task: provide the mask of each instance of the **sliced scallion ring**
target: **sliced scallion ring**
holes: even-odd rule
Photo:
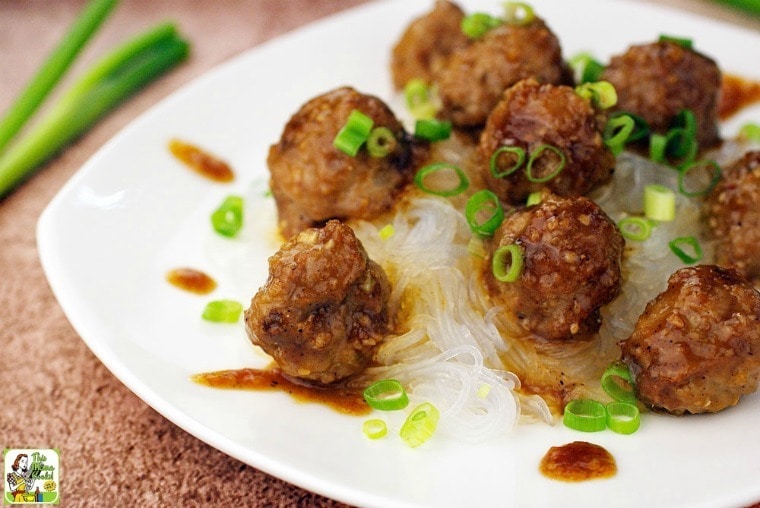
[[[648,184],[644,190],[644,213],[646,218],[663,222],[675,220],[675,194],[671,189],[659,184]]]
[[[742,125],[739,131],[739,137],[755,143],[760,143],[760,124],[754,123],[747,123]]]
[[[500,202],[496,194],[489,190],[484,189],[473,194],[467,202],[465,209],[465,215],[467,222],[473,233],[483,236],[492,236],[497,228],[501,225],[504,217],[504,212]],[[484,219],[483,214],[488,214]]]
[[[630,240],[637,241],[645,241],[651,236],[652,230],[652,226],[648,219],[640,217],[627,217],[618,221],[618,226],[623,237]]]
[[[616,156],[620,154],[634,131],[635,127],[635,120],[630,116],[624,114],[609,118],[605,126],[603,134],[603,139],[605,143]]]
[[[535,183],[544,183],[549,181],[556,177],[563,170],[566,165],[567,161],[566,157],[563,151],[553,145],[543,144],[531,152],[526,168],[526,176],[529,181]],[[533,174],[534,166],[546,151],[548,151],[556,155],[559,159],[555,166],[549,171],[543,176],[537,176]]]
[[[636,432],[640,426],[640,413],[638,407],[634,404],[618,401],[607,404],[606,409],[607,413],[606,424],[609,429],[617,433],[627,435]]]
[[[370,439],[379,439],[383,437],[387,434],[387,425],[384,420],[378,419],[369,419],[363,422],[363,433]]]
[[[601,385],[604,391],[615,401],[636,404],[637,399],[633,390],[634,382],[629,369],[627,365],[621,362],[612,362],[606,369],[601,378]]]
[[[597,401],[589,399],[576,399],[569,402],[565,407],[563,417],[563,422],[568,428],[585,432],[597,432],[605,429],[607,425],[607,412],[605,406],[601,403]]]
[[[242,304],[233,300],[217,300],[210,302],[206,305],[202,314],[202,318],[205,320],[218,323],[236,323],[239,319],[243,309]]]
[[[625,111],[615,111],[609,115],[609,120],[621,116],[626,116],[630,118],[634,121],[634,129],[630,134],[627,141],[630,142],[636,141],[644,138],[649,135],[650,129],[648,122],[641,117],[632,113]]]
[[[400,437],[408,445],[413,448],[419,446],[428,441],[435,431],[440,417],[440,412],[433,404],[426,402],[416,407],[409,415],[400,429]]]
[[[227,237],[235,237],[243,226],[244,206],[242,197],[237,195],[230,195],[225,198],[218,208],[213,211],[211,215],[211,221],[213,229],[218,233]]]
[[[524,163],[526,156],[525,150],[523,148],[514,146],[503,146],[494,151],[490,158],[490,169],[491,175],[495,178],[502,178],[511,174],[518,170]],[[514,162],[504,170],[499,170],[504,164],[504,159],[508,159],[514,159]]]
[[[334,139],[333,144],[337,149],[352,157],[356,156],[360,148],[367,140],[374,124],[373,119],[355,108],[349,115],[346,122]]]
[[[604,69],[603,64],[596,60],[589,53],[583,52],[577,54],[573,57],[568,62],[574,73],[577,83],[583,83],[598,81]]]
[[[532,23],[535,18],[535,12],[532,6],[523,2],[504,2],[505,16],[505,22],[510,24],[523,26]]]
[[[602,109],[607,109],[613,107],[617,102],[617,94],[613,84],[605,81],[583,83],[575,87],[575,91],[578,95],[590,101],[596,106]]]
[[[721,178],[721,168],[714,160],[702,160],[695,161],[685,165],[679,169],[678,182],[680,193],[689,197],[703,196],[711,192]],[[699,169],[705,169],[709,171],[710,175],[710,180],[706,184],[702,181],[701,186],[694,189],[687,188],[687,178],[691,181],[699,179],[699,175],[693,176]]]
[[[522,249],[516,244],[509,244],[497,248],[492,257],[492,272],[494,277],[501,282],[515,282],[521,275],[524,262]]]
[[[481,12],[476,12],[463,17],[461,24],[461,30],[469,39],[478,39],[485,35],[490,30],[498,26],[504,22],[502,20],[489,14]]]
[[[395,150],[397,143],[394,133],[388,127],[379,126],[372,129],[366,141],[367,145],[367,150],[371,156],[377,158],[384,157]]]
[[[676,44],[686,49],[692,50],[693,46],[693,40],[689,38],[672,36],[671,35],[661,34],[658,39],[659,42],[667,42]]]
[[[696,263],[701,260],[703,256],[703,252],[698,240],[694,236],[678,237],[668,243],[671,250],[683,263],[691,265]]]
[[[415,124],[415,129],[414,136],[418,138],[433,142],[447,139],[450,137],[452,130],[452,125],[450,121],[431,119],[418,119]]]
[[[408,81],[404,88],[404,93],[405,103],[412,116],[416,118],[434,118],[438,109],[434,99],[435,95],[433,87],[429,86],[423,79],[415,78]]]
[[[363,391],[363,397],[369,406],[375,409],[385,411],[391,411],[403,409],[408,405],[409,400],[406,392],[400,382],[394,379],[386,379],[375,382]]]
[[[455,196],[465,191],[469,186],[469,181],[466,175],[459,167],[449,163],[436,163],[421,168],[416,174],[414,180],[415,185],[423,191],[427,193],[445,197]],[[453,185],[448,188],[433,188],[427,185],[425,181],[429,176],[440,172],[440,173],[449,172],[453,172],[458,181],[456,185]]]
[[[530,192],[526,201],[526,206],[532,206],[541,203],[542,199],[542,194],[540,191]]]

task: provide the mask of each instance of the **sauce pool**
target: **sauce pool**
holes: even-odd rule
[[[612,477],[617,473],[617,466],[614,458],[604,447],[583,441],[576,441],[561,446],[551,447],[541,461],[539,468],[541,473],[548,478],[570,482],[575,482]]]

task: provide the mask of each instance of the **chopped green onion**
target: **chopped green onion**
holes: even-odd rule
[[[450,121],[446,121],[434,119],[418,119],[415,124],[415,137],[433,142],[447,139],[450,137],[452,130],[452,125]]]
[[[676,198],[675,194],[671,189],[659,184],[648,184],[644,190],[644,214],[646,218],[662,222],[675,220],[675,202]]]
[[[228,237],[234,237],[239,232],[243,225],[243,197],[235,195],[231,195],[226,197],[219,207],[211,214],[211,222],[214,230],[221,235]]]
[[[612,362],[606,369],[601,378],[601,385],[604,391],[615,401],[635,404],[637,400],[633,390],[634,382],[629,369],[625,363],[619,362]]]
[[[449,163],[436,163],[421,168],[416,174],[414,179],[415,185],[423,191],[427,193],[445,197],[455,196],[466,190],[469,186],[469,181],[467,177],[459,167]],[[425,183],[425,179],[429,176],[436,173],[449,173],[454,172],[458,181],[457,185],[449,188],[438,189],[429,187]]]
[[[635,128],[635,120],[629,115],[624,114],[609,118],[605,126],[603,134],[603,139],[605,143],[616,156],[620,154],[624,149],[625,145],[628,141]]]
[[[434,98],[434,93],[433,88],[429,86],[423,79],[415,78],[408,81],[404,88],[404,94],[406,106],[415,118],[432,118],[436,115],[438,108],[435,103]]]
[[[581,97],[590,101],[596,106],[602,109],[607,109],[614,106],[617,102],[617,94],[613,85],[607,81],[586,82],[576,86],[575,91]]]
[[[391,237],[395,233],[395,229],[393,225],[392,224],[388,224],[381,228],[378,233],[381,240],[386,240]]]
[[[639,217],[628,217],[618,221],[618,226],[623,237],[636,241],[645,241],[651,236],[652,226],[649,220]]]
[[[208,321],[220,323],[236,323],[239,319],[243,309],[242,303],[232,300],[219,300],[215,301],[212,301],[207,304],[202,314],[202,318]]]
[[[526,206],[532,206],[541,203],[542,199],[542,195],[541,191],[530,192],[526,201]]]
[[[463,18],[461,24],[461,30],[468,38],[475,39],[479,39],[492,29],[502,24],[502,20],[486,13],[477,12],[468,15]]]
[[[484,260],[487,256],[487,252],[483,243],[482,239],[476,236],[473,236],[468,243],[467,249],[469,254]]]
[[[492,388],[492,385],[491,385],[487,383],[483,383],[478,387],[477,394],[478,398],[482,399],[486,399]]]
[[[536,18],[533,7],[528,4],[523,2],[504,2],[505,14],[505,22],[515,25],[528,25]]]
[[[683,110],[675,117],[675,125],[665,135],[657,134],[652,134],[650,138],[650,159],[656,162],[668,163],[674,166],[684,166],[693,161],[698,151],[696,118],[692,110]]]
[[[751,142],[760,143],[760,124],[750,123],[746,123],[740,128],[739,133],[739,137],[743,138]],[[760,5],[758,8],[760,9]]]
[[[465,215],[467,222],[473,233],[483,236],[492,236],[497,228],[501,225],[504,217],[504,212],[497,195],[490,190],[484,189],[472,195],[466,204],[465,211]],[[485,218],[481,218],[484,212],[488,214]]]
[[[372,118],[355,109],[351,111],[346,122],[334,139],[333,144],[337,149],[352,157],[356,156],[360,148],[367,140],[374,124]]]
[[[386,127],[379,126],[372,129],[367,139],[367,149],[370,155],[370,156],[378,158],[383,157],[391,153],[396,149],[397,141],[392,131]]]
[[[526,176],[529,181],[535,183],[543,183],[549,181],[557,176],[564,168],[567,161],[564,152],[555,146],[546,144],[542,144],[533,151],[531,152],[526,169]],[[547,150],[554,153],[559,157],[559,161],[553,169],[543,176],[535,176],[533,173],[533,166],[543,153]]]
[[[689,197],[703,196],[711,192],[721,178],[722,171],[720,166],[714,160],[702,160],[692,162],[680,168],[678,178],[679,192]],[[699,187],[695,190],[686,189],[686,177],[700,169],[704,169],[708,171],[711,176],[709,181],[700,188]],[[691,177],[690,180],[699,180],[699,175]]]
[[[685,237],[680,237],[670,241],[668,245],[673,253],[685,264],[694,264],[701,260],[703,256],[703,251],[697,239],[693,236],[689,236]]]
[[[568,63],[573,70],[576,81],[581,84],[585,83],[598,81],[601,76],[604,68],[603,64],[596,60],[588,53],[583,52],[572,57]]]
[[[523,148],[514,146],[502,146],[493,153],[490,158],[490,172],[494,178],[501,178],[510,175],[522,166],[526,157],[525,151]],[[501,171],[498,169],[503,166],[503,159],[507,158],[507,153],[509,156],[514,155],[516,159],[513,164]]]
[[[426,402],[419,405],[412,411],[405,421],[400,430],[400,436],[404,442],[411,447],[416,447],[421,445],[427,441],[435,431],[440,417],[440,413],[438,409],[430,403]]]
[[[107,55],[89,69],[60,99],[36,127],[0,157],[0,196],[4,195],[21,180],[74,139],[83,133],[102,116],[135,92],[173,67],[187,57],[189,47],[187,42],[179,37],[173,24],[161,24],[133,38]]]
[[[399,410],[405,408],[409,402],[407,394],[400,382],[394,379],[386,379],[375,382],[364,390],[363,395],[366,402],[374,409],[385,411]]]
[[[662,34],[658,38],[659,42],[667,42],[671,43],[676,44],[686,49],[693,49],[693,40],[689,38],[671,36],[669,35]]]
[[[511,244],[497,248],[492,257],[492,272],[494,277],[501,282],[515,282],[521,275],[524,262],[522,249],[516,244]]]
[[[387,426],[384,420],[378,419],[369,419],[363,422],[363,433],[370,439],[379,439],[383,437],[387,434]]]
[[[19,131],[37,109],[68,69],[82,49],[112,10],[118,0],[91,0],[78,15],[59,43],[0,121],[0,152]]]
[[[605,406],[600,402],[588,399],[576,399],[569,402],[565,407],[563,417],[563,422],[568,428],[585,432],[597,432],[605,429],[607,425],[607,412]]]
[[[623,402],[612,402],[607,404],[606,409],[607,415],[606,424],[609,429],[619,434],[629,435],[637,431],[640,426],[640,413],[638,408],[635,404]]]
[[[632,113],[624,111],[615,111],[609,115],[609,120],[621,116],[626,116],[630,118],[634,121],[634,128],[628,137],[627,142],[633,142],[644,138],[648,136],[650,129],[648,122],[641,117]]]

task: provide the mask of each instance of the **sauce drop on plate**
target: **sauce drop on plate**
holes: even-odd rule
[[[726,119],[739,111],[739,110],[756,102],[760,102],[760,82],[752,81],[740,77],[729,75],[724,75],[722,80],[721,95],[719,106],[719,118]]]
[[[299,401],[321,403],[341,413],[353,415],[365,415],[370,413],[371,409],[364,400],[361,391],[338,385],[332,385],[325,387],[297,382],[283,375],[279,369],[275,368],[263,369],[245,368],[204,373],[193,376],[193,380],[201,384],[215,388],[230,389],[267,390],[279,390],[287,393]]]
[[[166,280],[174,286],[187,291],[198,294],[210,294],[217,286],[216,281],[208,275],[201,271],[190,268],[175,268],[166,273]]]
[[[542,474],[552,479],[570,482],[577,482],[594,479],[607,478],[615,475],[617,471],[615,459],[606,449],[598,445],[582,441],[576,441],[561,446],[551,447],[542,459],[539,468]]]
[[[227,163],[196,146],[173,138],[169,143],[169,148],[173,155],[193,170],[205,177],[217,182],[225,183],[234,180],[234,172]]]

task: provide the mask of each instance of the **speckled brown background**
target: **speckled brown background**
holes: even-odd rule
[[[224,455],[176,427],[132,394],[93,356],[69,324],[48,287],[37,256],[35,229],[39,214],[64,183],[104,143],[139,114],[213,66],[246,49],[316,19],[366,2],[355,0],[123,0],[68,75],[74,75],[104,51],[129,36],[163,19],[175,19],[194,47],[188,62],[123,105],[6,199],[0,201],[0,427],[0,447],[56,447],[62,450],[61,478],[63,506],[310,506],[335,507],[344,505],[290,485]],[[66,29],[85,0],[0,0],[0,112],[4,112]],[[736,23],[760,31],[760,19],[752,19],[720,7],[706,0],[655,0],[651,3],[665,4]],[[29,361],[30,351],[45,351],[42,361]]]

